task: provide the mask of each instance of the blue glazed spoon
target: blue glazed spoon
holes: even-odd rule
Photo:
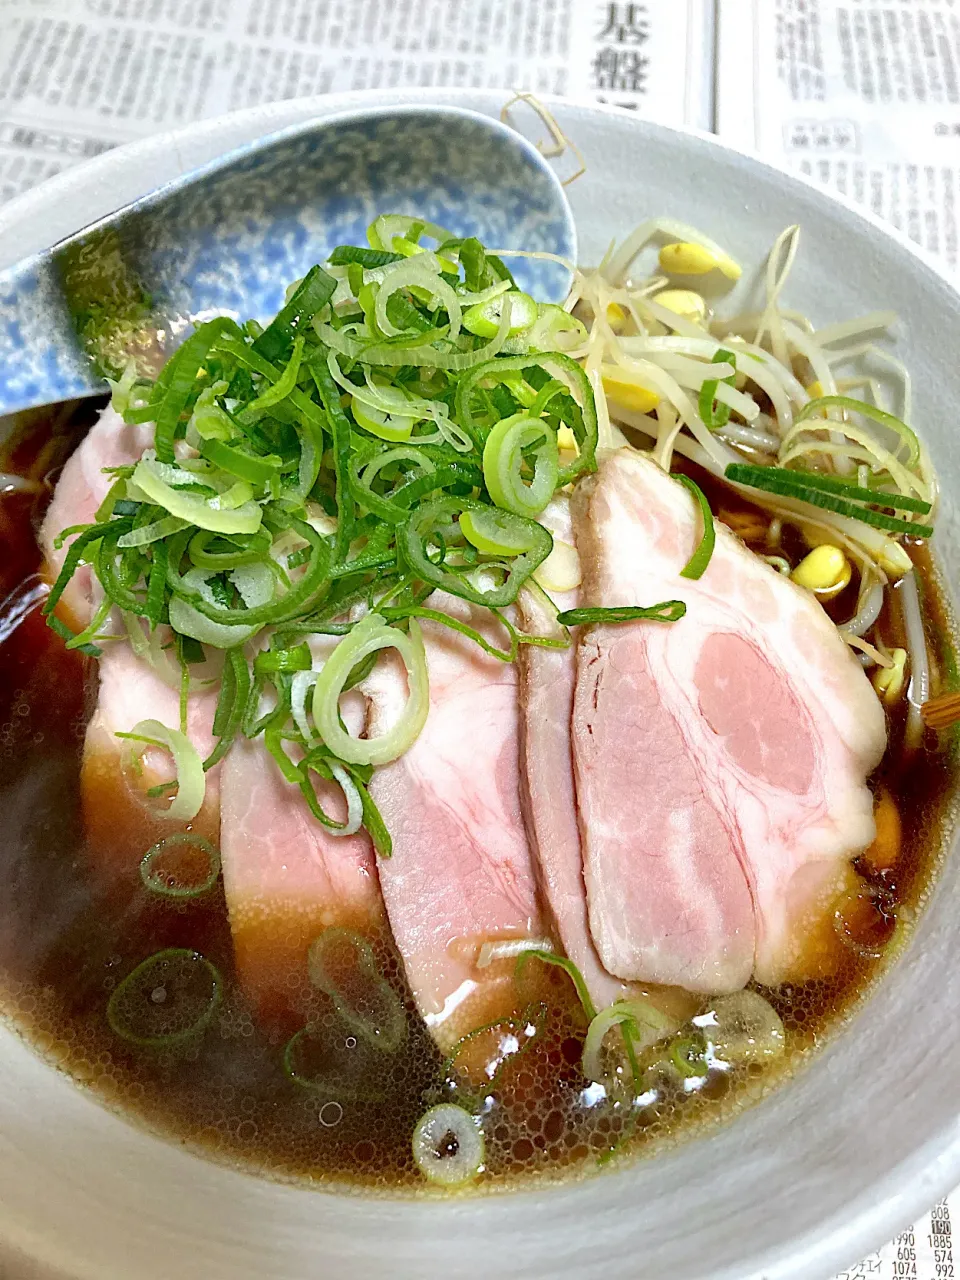
[[[380,213],[418,214],[460,236],[475,235],[490,248],[545,251],[576,261],[576,234],[565,192],[548,164],[525,139],[490,117],[450,107],[415,106],[362,110],[285,130],[238,150],[167,185],[44,252],[0,273],[0,414],[105,391],[104,370],[118,374],[131,354],[143,372],[152,373],[198,321],[219,313],[267,321],[281,306],[285,288],[341,243],[365,244],[366,226]],[[520,287],[543,300],[562,302],[570,274],[558,263],[520,258],[509,260]]]

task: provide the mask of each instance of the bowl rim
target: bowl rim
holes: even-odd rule
[[[479,103],[493,113],[512,97],[508,90],[465,89],[365,90],[294,99],[242,109],[128,143],[64,171],[0,207],[0,271],[56,242],[7,258],[7,246],[23,234],[35,244],[37,227],[46,224],[51,210],[79,230],[93,221],[81,211],[99,203],[107,213],[121,207],[111,201],[110,188],[118,179],[148,181],[143,196],[204,166],[183,162],[191,143],[214,144],[222,137],[225,146],[207,158],[211,165],[287,131],[298,132],[322,120],[386,108],[471,104],[470,113],[490,117]],[[867,1178],[866,1189],[846,1205],[843,1222],[824,1221],[821,1227],[787,1238],[781,1246],[764,1254],[746,1252],[742,1264],[713,1273],[714,1280],[792,1280],[834,1273],[917,1220],[934,1202],[960,1184],[960,1118],[879,1177]],[[544,94],[538,96],[552,111],[632,120],[636,130],[666,137],[678,135],[759,166],[787,190],[794,184],[827,204],[837,204],[872,231],[896,243],[921,268],[925,286],[948,294],[960,310],[957,288],[933,256],[871,210],[840,194],[824,189],[812,177],[782,170],[750,148],[729,144],[708,131],[641,119],[615,106]],[[172,160],[177,168],[171,179],[155,181],[149,175]],[[532,1211],[532,1194],[552,1195],[552,1186],[519,1193]],[[295,112],[300,124],[282,124]],[[629,1166],[616,1176],[630,1178]],[[485,1198],[476,1198],[474,1206],[490,1202]],[[309,1194],[337,1195],[320,1189]]]

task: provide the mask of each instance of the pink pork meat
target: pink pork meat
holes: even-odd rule
[[[565,650],[523,645],[519,657],[521,717],[521,794],[526,825],[543,893],[565,953],[579,967],[596,1008],[603,1008],[629,993],[625,984],[604,970],[589,929],[580,834],[577,811],[570,730],[576,678],[576,643]],[[559,611],[577,607],[579,587],[566,585],[576,578],[576,558],[569,500],[563,495],[552,502],[541,518],[555,538],[555,550],[539,575]],[[532,591],[521,593],[520,605],[526,629],[533,634],[548,634],[556,619],[540,595]],[[553,571],[567,589],[558,589],[550,576],[554,558],[560,562]]]
[[[306,984],[308,947],[326,927],[339,926],[369,935],[382,931],[385,923],[372,844],[363,828],[352,836],[335,836],[315,818],[300,791],[284,779],[262,741],[238,737],[224,762],[221,789],[221,841],[224,878],[238,977],[263,1018],[288,1022],[305,1003],[289,985],[291,975],[299,973]],[[325,812],[342,821],[343,802],[332,785],[317,781]],[[334,642],[324,637],[310,638],[315,667],[319,667]],[[354,713],[345,712],[352,731],[362,725],[363,709],[358,697]]]
[[[424,729],[412,747],[396,761],[375,771],[370,790],[393,837],[393,857],[379,862],[380,881],[391,927],[417,1005],[440,1048],[448,1050],[464,1033],[516,1009],[520,1000],[514,981],[515,957],[478,966],[482,944],[540,938],[542,931],[532,860],[519,803],[518,698],[516,666],[488,656],[472,641],[433,621],[422,623],[430,685],[430,709]],[[371,701],[369,733],[380,734],[394,722],[406,699],[407,687],[401,666],[382,659],[365,686]],[[438,592],[428,602],[484,632],[492,626],[489,612]],[[489,638],[503,642],[494,629]]]
[[[57,534],[72,525],[91,523],[116,478],[103,469],[135,464],[152,439],[152,425],[128,426],[114,409],[108,406],[63,467],[40,531],[40,541],[45,557],[45,570],[51,582],[56,578],[69,551],[70,539],[59,549],[54,544]],[[58,605],[57,612],[77,632],[87,625],[92,615],[94,583],[90,566],[81,566],[71,579]]]
[[[99,683],[98,703],[86,733],[81,784],[88,840],[100,856],[127,864],[174,827],[162,815],[162,801],[151,803],[145,793],[150,787],[171,777],[167,755],[149,748],[143,759],[140,773],[123,761],[129,750],[115,734],[129,731],[141,720],[154,718],[170,728],[179,728],[179,691],[164,681],[150,665],[136,656],[125,639],[104,642],[98,667]],[[69,526],[91,522],[115,479],[103,469],[135,463],[152,439],[150,426],[128,427],[112,408],[107,408],[68,460],[58,482],[39,534],[49,579],[55,579],[69,550],[70,540],[60,549],[55,546],[56,535]],[[58,613],[77,631],[88,624],[101,597],[90,567],[78,568],[58,605]],[[188,736],[203,758],[213,747],[212,724],[217,697],[213,690],[192,693],[188,705]],[[219,835],[219,769],[207,773],[204,806],[188,829],[216,842]]]
[[[678,576],[700,539],[698,508],[689,492],[646,457],[624,450],[609,456],[577,492],[575,516],[586,598],[595,607],[683,600],[688,612],[678,623],[641,622],[594,627],[581,639],[572,731],[591,927],[604,966],[624,978],[681,985],[693,991],[721,992],[739,989],[751,978],[770,985],[829,972],[838,954],[831,922],[838,897],[851,882],[850,860],[873,839],[872,795],[865,781],[885,750],[885,717],[868,679],[818,602],[753,554],[721,524],[711,564],[698,582]]]

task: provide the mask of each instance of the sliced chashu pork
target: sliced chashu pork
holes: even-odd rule
[[[868,680],[817,600],[757,558],[720,523],[713,559],[699,582],[678,576],[700,538],[698,510],[690,493],[643,455],[624,450],[607,457],[577,492],[575,516],[586,600],[600,607],[683,599],[688,614],[676,624],[645,622],[592,628],[580,641],[573,738],[592,932],[606,967],[622,976],[716,992],[737,989],[751,977],[768,984],[816,975],[835,964],[836,940],[830,924],[838,895],[850,881],[850,859],[869,844],[874,834],[871,793],[865,781],[885,750],[885,717]]]
[[[207,772],[204,808],[187,828],[222,846],[223,872],[240,977],[252,999],[266,1012],[286,1009],[289,1002],[281,989],[304,958],[310,942],[330,922],[361,928],[381,924],[382,914],[370,845],[364,833],[336,840],[314,819],[298,791],[283,780],[261,740],[250,743],[240,737],[224,762]],[[179,727],[179,692],[134,654],[125,640],[103,644],[96,709],[86,732],[81,785],[88,841],[99,856],[134,866],[150,843],[174,829],[145,798],[146,789],[170,776],[168,759],[151,749],[144,755],[140,777],[123,763],[124,745],[115,735],[151,717],[172,728]],[[62,528],[91,521],[114,479],[102,469],[135,463],[152,439],[152,427],[129,428],[115,412],[107,408],[67,462],[40,532],[50,579],[56,578],[70,543],[58,550],[53,541]],[[190,694],[186,733],[203,758],[212,750],[217,690],[213,687]],[[63,616],[77,630],[88,624],[100,593],[89,568],[80,568],[63,596]],[[221,774],[224,799],[221,823]]]
[[[324,929],[333,925],[372,935],[383,929],[384,917],[372,845],[364,829],[351,836],[335,836],[314,816],[299,790],[286,781],[260,738],[251,740],[238,737],[224,762],[221,789],[221,841],[224,881],[239,980],[262,1015],[272,1021],[295,1013],[303,1003],[289,985],[290,977],[298,973],[306,980],[308,948]],[[318,781],[318,793],[329,816],[342,821],[343,802],[335,787]],[[335,642],[326,637],[310,637],[315,666],[319,668]],[[363,704],[344,712],[352,732],[362,727]]]
[[[57,535],[65,528],[92,522],[116,478],[103,469],[135,464],[152,440],[152,425],[128,426],[113,408],[108,406],[64,465],[40,530],[40,540],[45,559],[45,572],[51,582],[55,580],[69,551],[70,539],[59,549],[54,544]],[[87,625],[92,615],[94,585],[92,569],[82,565],[73,575],[58,604],[57,613],[77,632]]]
[[[140,858],[151,842],[174,829],[144,794],[150,787],[171,777],[167,754],[150,749],[143,756],[139,773],[123,761],[129,750],[115,734],[131,730],[141,720],[154,719],[173,729],[180,727],[179,691],[160,677],[152,666],[136,656],[125,639],[104,641],[98,668],[99,686],[96,710],[87,728],[81,777],[81,787],[88,840],[99,855],[129,863]],[[69,550],[70,538],[61,549],[55,546],[56,535],[70,526],[92,522],[115,478],[103,469],[135,463],[152,439],[152,427],[130,427],[108,406],[69,459],[63,469],[39,534],[48,578],[54,581]],[[79,631],[89,623],[102,596],[89,566],[81,566],[72,577],[57,607],[69,626]],[[216,705],[216,691],[200,690],[189,696],[187,734],[203,758],[213,747],[212,723]],[[189,828],[216,842],[219,828],[218,768],[207,773],[204,807]]]
[[[521,712],[521,795],[526,826],[544,896],[566,955],[579,967],[596,1008],[603,1008],[627,993],[626,983],[605,971],[589,929],[580,832],[578,822],[570,730],[576,678],[576,648],[555,649],[524,644],[518,658]],[[569,499],[563,494],[554,500],[540,518],[555,537],[555,549],[538,576],[559,611],[576,607],[579,599],[579,565],[575,549]],[[548,604],[534,591],[521,593],[520,605],[526,629],[532,634],[549,634],[556,622]]]
[[[488,656],[472,641],[433,621],[422,623],[430,685],[430,708],[424,730],[403,757],[375,771],[370,790],[393,837],[393,856],[379,862],[380,881],[392,931],[417,1005],[438,1044],[446,1050],[464,1033],[517,1008],[519,997],[514,981],[515,960],[498,960],[483,969],[476,965],[481,945],[488,942],[541,937],[542,931],[533,868],[520,807],[519,786],[517,673],[514,665]],[[408,692],[402,666],[382,658],[365,686],[370,700],[369,734],[377,735],[395,721]],[[437,592],[428,602],[484,632],[491,626],[490,612]]]
[[[216,844],[219,840],[219,792],[221,764],[206,772],[203,807],[188,825],[163,818],[163,800],[147,797],[147,790],[174,777],[168,752],[148,747],[136,766],[131,763],[131,745],[115,735],[130,731],[142,720],[153,719],[174,730],[180,727],[180,693],[160,678],[150,665],[136,656],[126,640],[104,641],[98,667],[99,684],[96,709],[87,727],[81,771],[81,791],[87,840],[100,857],[134,866],[153,842],[175,831],[188,830]],[[212,727],[217,701],[216,689],[191,693],[188,702],[186,734],[202,758],[207,758],[215,743]]]

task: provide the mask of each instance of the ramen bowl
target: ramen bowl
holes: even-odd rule
[[[0,1031],[0,1257],[5,1274],[65,1280],[167,1280],[172,1275],[219,1280],[301,1280],[319,1274],[441,1280],[496,1276],[605,1279],[643,1275],[651,1280],[747,1280],[827,1277],[891,1237],[960,1180],[960,1084],[950,1067],[960,1052],[960,1029],[951,1014],[958,998],[957,857],[947,848],[943,871],[909,941],[873,993],[804,1070],[748,1111],[671,1149],[585,1180],[483,1196],[411,1199],[322,1191],[258,1178],[203,1159],[132,1124],[47,1065],[8,1027]],[[789,287],[789,302],[821,322],[889,307],[898,312],[897,353],[914,375],[914,421],[929,441],[943,484],[943,506],[935,546],[948,593],[960,566],[956,503],[960,464],[951,421],[960,393],[951,340],[960,320],[960,297],[911,246],[868,216],[709,138],[648,124],[614,110],[556,102],[556,115],[587,158],[587,173],[569,188],[582,262],[591,263],[644,217],[664,215],[700,226],[738,258],[751,264],[787,224],[803,226],[803,249]],[[135,144],[59,177],[0,211],[0,268],[26,257],[224,153],[276,130],[348,111],[420,100],[499,116],[502,94],[342,95],[248,111]],[[745,305],[759,281],[745,275],[729,305]]]

